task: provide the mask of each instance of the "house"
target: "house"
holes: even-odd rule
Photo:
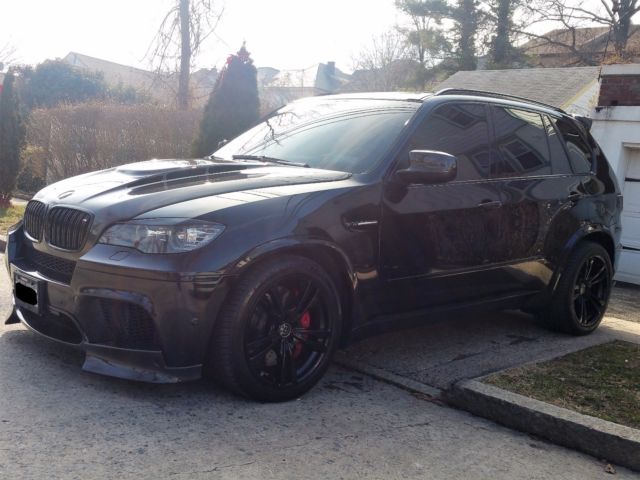
[[[416,72],[418,72],[420,67],[419,63],[410,59],[399,59],[393,61],[381,68],[365,69],[358,69],[354,71],[349,82],[343,90],[347,92],[386,91],[397,91],[408,85],[416,82]]]
[[[437,86],[436,90],[447,88],[461,88],[499,92],[519,96],[549,104],[562,108],[571,113],[585,115],[589,115],[595,105],[599,88],[598,79],[600,67],[567,67],[565,68],[541,68],[498,70],[459,71]]]
[[[592,28],[561,29],[553,30],[541,36],[545,38],[535,38],[520,46],[521,51],[527,55],[534,66],[541,67],[559,67],[597,65],[601,63],[605,56],[605,50],[609,56],[614,52],[613,44],[609,37],[610,27],[590,27]],[[632,33],[628,41],[626,50],[631,61],[640,62],[640,25],[631,25]]]
[[[335,62],[330,61],[326,63],[318,63],[306,68],[289,70],[278,70],[268,67],[258,68],[258,83],[263,111],[269,111],[286,104],[298,98],[336,93],[349,82],[350,76],[335,67]]]
[[[632,283],[640,284],[640,64],[626,64],[603,66],[598,101],[592,115],[593,123],[591,131],[605,153],[614,170],[623,194],[622,233],[622,253],[615,279]]]
[[[462,71],[453,75],[439,85],[436,90],[444,88],[463,88],[499,92],[527,98],[559,107],[570,113],[584,115],[593,119],[592,132],[611,164],[624,196],[622,219],[623,235],[622,239],[623,251],[616,276],[617,280],[640,284],[640,63],[597,67],[540,68],[503,70]]]
[[[178,82],[177,75],[158,75],[158,73],[132,67],[74,52],[71,52],[61,60],[75,67],[94,72],[102,73],[106,83],[113,87],[123,86],[132,87],[136,90],[148,95],[154,100],[161,103],[171,105],[175,103]],[[192,102],[194,106],[204,106],[214,85],[217,78],[217,69],[201,69],[191,74],[190,84]]]

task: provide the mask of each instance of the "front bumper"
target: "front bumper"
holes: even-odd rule
[[[28,312],[16,307],[14,313],[19,320],[31,330],[53,340],[60,341],[81,349],[85,352],[85,360],[82,367],[85,371],[124,379],[154,383],[172,383],[195,380],[201,377],[202,365],[196,365],[184,367],[170,367],[165,364],[162,351],[150,351],[126,349],[90,343],[85,341],[76,344],[67,342],[49,334],[42,327],[42,321],[37,320]],[[48,321],[47,316],[43,316],[44,321]]]
[[[21,228],[9,234],[6,254],[7,264],[12,281],[17,273],[37,281],[39,305],[35,310],[17,297],[14,287],[14,320],[18,320],[30,329],[50,338],[73,346],[86,352],[83,370],[127,379],[163,383],[193,380],[200,377],[215,319],[228,289],[228,278],[223,275],[183,273],[173,271],[170,264],[161,264],[158,270],[136,268],[136,254],[128,256],[128,260],[119,266],[117,259],[123,257],[121,248],[98,245],[75,261],[59,256],[45,245],[36,245],[25,239]],[[59,275],[69,265],[71,275]],[[149,257],[141,259],[148,265]]]

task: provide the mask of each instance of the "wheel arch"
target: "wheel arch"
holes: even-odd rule
[[[615,257],[616,253],[614,241],[612,237],[607,233],[603,231],[599,231],[590,233],[581,238],[580,241],[591,241],[599,244],[606,250],[609,255],[610,260],[612,265],[616,264],[615,263]]]
[[[274,241],[257,247],[235,263],[230,272],[234,276],[240,276],[259,265],[280,255],[297,255],[308,259],[318,264],[329,274],[333,281],[339,297],[342,320],[341,345],[348,343],[352,326],[352,316],[354,297],[357,280],[352,264],[348,256],[336,245],[325,240],[313,239],[288,238]]]
[[[580,244],[586,241],[590,241],[600,245],[608,252],[612,266],[615,265],[616,255],[615,241],[611,233],[601,226],[588,225],[575,232],[569,239],[564,248],[552,282],[552,293],[556,290],[561,277],[572,251]]]

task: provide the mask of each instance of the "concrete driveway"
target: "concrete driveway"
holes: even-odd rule
[[[531,316],[518,312],[496,312],[491,314],[444,317],[425,326],[406,331],[400,331],[370,338],[351,347],[344,353],[347,360],[366,371],[368,367],[386,372],[397,377],[398,383],[406,379],[444,390],[461,380],[474,378],[521,364],[546,360],[571,352],[618,338],[635,337],[631,341],[639,342],[635,338],[640,336],[640,324],[630,322],[606,316],[601,326],[591,335],[578,337],[552,332],[543,327]]]
[[[1,326],[0,331],[0,478],[183,478],[188,479],[235,478],[405,478],[576,479],[609,478],[601,461],[518,433],[463,412],[431,403],[403,390],[358,373],[334,366],[318,387],[300,400],[283,404],[258,404],[239,399],[205,382],[177,385],[138,384],[81,372],[81,353],[42,338],[18,326]],[[434,335],[448,345],[440,345],[433,365],[444,365],[452,358],[473,360],[475,348],[465,340],[467,334],[442,325],[434,330],[419,329],[419,343],[410,343],[417,330],[389,335],[357,345],[349,354],[378,347],[370,353],[409,372],[422,357],[419,348],[435,347]],[[505,335],[514,345],[536,345],[529,337],[531,326],[513,327],[515,320],[483,318],[479,323],[487,342],[503,345]],[[5,270],[0,271],[0,317],[7,316],[10,306],[10,286]],[[422,370],[420,378],[444,379],[446,367]],[[618,478],[636,478],[635,474],[618,468]],[[448,335],[437,337],[437,329],[445,329]]]
[[[607,316],[613,317],[632,322],[640,323],[640,285],[631,284],[620,282],[616,282],[615,288],[613,289],[612,296],[607,312]]]

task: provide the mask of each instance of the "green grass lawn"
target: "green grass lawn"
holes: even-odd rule
[[[8,208],[0,208],[0,235],[6,235],[8,228],[18,222],[23,216],[25,207],[23,206],[15,206],[15,205]]]
[[[577,352],[543,363],[516,368],[488,377],[485,382],[513,392],[592,416],[636,428],[640,428],[640,345],[619,341],[615,341]]]

